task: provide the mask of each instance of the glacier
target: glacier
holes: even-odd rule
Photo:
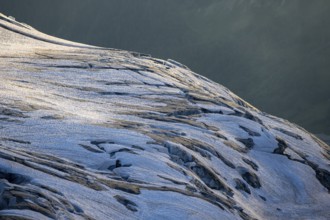
[[[246,219],[330,219],[330,147],[308,131],[286,120],[264,113],[240,98],[223,86],[193,72],[187,67],[173,60],[161,60],[141,53],[98,47],[67,41],[44,34],[28,25],[16,21],[0,13],[0,219]]]

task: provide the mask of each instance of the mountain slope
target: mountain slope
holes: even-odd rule
[[[255,0],[141,0],[98,0],[98,5],[92,0],[65,0],[49,1],[31,0],[27,1],[11,0],[1,2],[1,11],[13,15],[45,32],[62,38],[95,45],[140,51],[162,58],[173,58],[188,65],[193,70],[229,88],[238,95],[264,111],[287,119],[302,126],[315,134],[323,133],[330,136],[330,63],[328,58],[330,54],[330,1],[326,0],[311,1],[307,0],[269,0],[265,1]]]
[[[330,181],[329,166],[330,150],[328,146],[303,129],[284,120],[259,111],[222,86],[192,72],[185,66],[172,60],[164,61],[139,53],[100,48],[66,41],[45,35],[26,25],[17,22],[0,14],[0,177],[0,215],[9,219],[217,219],[299,219],[303,218],[326,219],[330,214]]]

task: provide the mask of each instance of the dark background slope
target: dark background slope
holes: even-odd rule
[[[225,86],[263,111],[285,118],[302,126],[313,132],[330,134],[330,1],[326,0],[266,0],[127,0],[0,0],[0,11],[31,25],[43,32],[63,38],[85,43],[102,46],[148,53],[155,57],[175,59],[187,65],[197,73],[204,75]]]

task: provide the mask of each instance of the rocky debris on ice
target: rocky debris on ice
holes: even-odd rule
[[[194,73],[182,64],[172,60],[164,61],[132,52],[95,47],[67,41],[43,34],[4,15],[0,16],[0,217],[7,219],[328,219],[330,215],[330,175],[329,171],[330,147],[297,125],[258,110],[222,86]]]

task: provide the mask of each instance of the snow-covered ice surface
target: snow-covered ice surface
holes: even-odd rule
[[[238,97],[224,87],[192,72],[186,67],[172,60],[164,61],[138,53],[95,47],[66,41],[45,35],[26,25],[0,14],[0,217],[8,219],[330,219],[330,147],[303,129],[287,121],[261,112]]]

